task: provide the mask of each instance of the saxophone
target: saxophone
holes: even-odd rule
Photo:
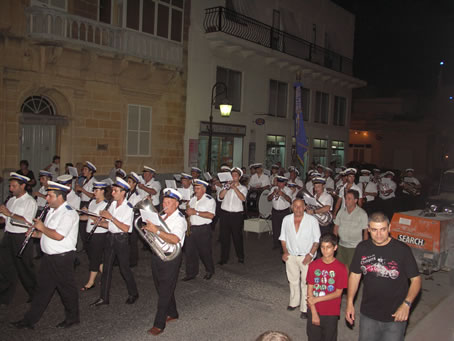
[[[166,261],[170,261],[174,259],[179,255],[181,251],[181,247],[180,243],[176,244],[172,244],[168,243],[163,240],[157,235],[153,233],[142,228],[145,224],[142,220],[140,213],[141,209],[158,213],[159,220],[161,224],[160,228],[167,233],[171,233],[171,232],[164,220],[161,218],[159,213],[157,212],[150,199],[146,198],[134,205],[134,211],[139,214],[134,220],[134,226],[139,234],[147,243],[150,247],[161,260]]]
[[[317,204],[316,206],[312,205],[305,206],[311,210],[314,210],[322,207],[326,205],[324,205],[317,199],[304,188],[298,192],[297,197],[303,199],[305,202],[305,198],[312,198],[316,200]],[[313,215],[318,221],[320,226],[326,226],[330,224],[331,223],[333,218],[331,212],[327,211],[329,212],[315,214]]]

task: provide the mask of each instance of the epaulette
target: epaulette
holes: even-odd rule
[[[185,217],[183,213],[180,211],[179,212],[180,217],[184,217],[183,218]]]
[[[131,208],[133,208],[133,205],[129,202],[127,202],[127,205]]]
[[[73,208],[69,205],[67,205],[65,206],[67,210],[73,210]]]
[[[206,197],[209,199],[213,199],[212,196],[211,196],[208,194],[206,194]]]
[[[106,203],[108,203],[108,200],[106,199],[103,201]]]

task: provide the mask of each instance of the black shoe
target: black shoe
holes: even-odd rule
[[[23,320],[18,320],[20,321],[12,322],[11,321],[10,325],[18,329],[34,329],[34,326],[30,324]]]
[[[238,263],[244,264],[244,259],[240,258],[242,259],[238,259]]]
[[[80,323],[80,321],[76,320],[77,321],[68,322],[65,320],[56,325],[56,328],[68,328],[72,327],[72,326]]]
[[[302,319],[307,319],[308,317],[308,316],[307,312],[301,312],[300,317]]]
[[[212,278],[213,274],[214,273],[206,273],[204,277],[202,277],[206,280],[210,280]]]
[[[109,303],[110,302],[103,300],[105,299],[100,298],[99,299],[91,304],[89,305],[92,306],[97,307],[103,305],[108,305]]]
[[[139,296],[138,294],[136,295],[130,295],[127,299],[125,303],[128,304],[134,304],[137,300]]]
[[[183,278],[182,281],[186,281],[184,282],[189,281],[195,279],[195,276],[187,276]]]
[[[289,311],[294,311],[297,307],[298,309],[298,306],[292,307],[293,306],[288,306],[287,309]]]

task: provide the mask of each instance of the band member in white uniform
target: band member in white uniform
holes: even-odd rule
[[[148,332],[149,334],[158,335],[162,333],[165,328],[167,322],[178,319],[179,315],[177,310],[175,296],[175,290],[182,259],[182,252],[172,260],[164,262],[153,251],[152,256],[152,271],[154,283],[159,297],[153,327]],[[185,241],[185,235],[187,227],[187,223],[183,214],[178,210],[179,202],[181,199],[181,194],[177,191],[170,188],[163,189],[163,208],[166,212],[162,217],[170,232],[164,231],[150,221],[143,227],[147,230],[157,235],[165,242],[169,244],[180,244],[182,249]]]
[[[188,281],[195,278],[198,274],[199,270],[199,257],[204,265],[206,273],[203,279],[210,280],[215,271],[212,253],[212,236],[211,223],[216,211],[216,202],[210,195],[206,194],[206,190],[208,183],[199,179],[195,179],[193,183],[195,194],[190,201],[186,213],[190,220],[190,233],[186,238],[185,243],[186,265],[186,275],[183,281]]]
[[[93,183],[97,180],[93,177],[97,169],[94,164],[89,161],[86,161],[82,168],[82,174],[85,178],[82,186],[76,184],[75,190],[80,193],[81,201],[81,207],[88,207],[89,201],[94,197],[93,190]]]
[[[290,214],[290,208],[292,201],[293,192],[290,188],[286,186],[288,180],[286,177],[277,175],[275,179],[277,185],[272,187],[270,193],[267,198],[268,201],[272,201],[272,216],[271,214],[273,237],[273,249],[279,249],[283,252],[281,243],[279,239],[281,232],[282,221],[286,215]]]
[[[100,218],[86,215],[82,215],[79,219],[88,221],[86,231],[88,236],[86,249],[89,261],[89,272],[90,272],[88,281],[81,289],[81,291],[86,291],[95,287],[95,280],[102,263],[102,259],[107,232],[107,229],[98,226],[94,229],[95,226],[100,222]],[[104,182],[94,182],[93,188],[94,192],[94,199],[90,201],[89,207],[82,210],[99,215],[101,211],[105,210],[108,204],[106,197],[106,192],[109,186]]]
[[[37,215],[38,217],[47,203],[46,199],[47,193],[47,184],[49,180],[52,180],[52,173],[44,170],[40,170],[39,173],[39,180],[41,185],[40,189],[36,192],[33,192],[33,196],[37,198],[36,199],[38,207]]]
[[[378,185],[379,191],[379,197],[381,200],[382,209],[389,219],[391,221],[393,215],[395,210],[395,193],[397,185],[393,180],[394,176],[395,176],[394,172],[390,171],[386,171],[383,175],[381,180],[381,184]]]
[[[347,177],[347,181],[344,185],[339,192],[339,197],[335,205],[333,213],[333,217],[334,219],[340,208],[345,208],[345,195],[349,189],[355,190],[359,193],[359,197],[358,206],[362,207],[363,203],[363,193],[362,188],[355,183],[355,178],[357,171],[355,168],[349,168],[344,171],[344,173]]]
[[[263,167],[261,163],[256,163],[255,166],[256,173],[252,175],[249,182],[249,186],[250,190],[255,190],[262,191],[266,189],[270,189],[271,185],[268,175],[264,174],[263,171]]]
[[[44,222],[34,218],[34,225],[36,229],[33,236],[40,238],[41,248],[44,254],[42,258],[38,275],[38,282],[36,294],[33,299],[30,309],[21,320],[13,323],[14,327],[31,329],[40,319],[57,289],[64,307],[65,319],[55,326],[59,328],[68,328],[79,323],[79,300],[74,271],[74,263],[78,229],[79,215],[66,202],[66,195],[69,191],[69,187],[49,180],[47,199],[50,209]]]
[[[0,244],[0,274],[2,274],[0,281],[0,304],[10,304],[14,296],[17,280],[19,278],[29,297],[28,302],[34,297],[36,286],[36,277],[33,260],[33,248],[29,245],[24,251],[22,258],[18,258],[17,255],[24,241],[27,227],[16,226],[16,222],[23,223],[26,221],[30,223],[35,216],[37,211],[37,202],[26,191],[26,185],[30,180],[28,177],[12,172],[9,179],[9,190],[12,194],[12,196],[5,205],[0,205],[0,222],[5,223],[5,230],[3,238]]]
[[[134,215],[132,206],[126,199],[127,192],[131,189],[126,181],[117,177],[112,190],[113,201],[108,210],[101,211],[100,214],[106,220],[99,225],[108,229],[104,253],[104,261],[100,297],[98,300],[91,304],[91,306],[100,306],[105,304],[109,304],[109,295],[111,284],[113,267],[115,258],[117,258],[121,274],[126,283],[127,289],[129,295],[125,303],[130,304],[135,303],[139,296],[134,276],[130,268],[129,255],[130,257],[129,240],[129,234],[132,230],[133,219]]]
[[[378,208],[376,204],[377,203],[378,189],[377,184],[371,176],[371,180],[365,185],[364,195],[365,199],[365,203],[363,204],[363,208],[369,216],[371,213],[378,211]]]
[[[335,185],[333,177],[332,179],[333,171],[331,168],[327,167],[325,167],[324,170],[324,176],[326,183],[324,187],[327,192],[333,192],[335,189]]]
[[[179,209],[182,213],[186,215],[186,211],[187,205],[190,200],[193,196],[194,194],[194,190],[192,185],[192,181],[193,177],[190,175],[186,173],[181,173],[181,181],[182,187],[177,189],[182,195],[182,199],[180,204]]]
[[[221,202],[220,230],[221,256],[219,263],[221,265],[225,264],[229,260],[230,248],[230,236],[232,236],[233,242],[238,260],[239,263],[244,263],[243,229],[244,226],[243,203],[246,199],[247,195],[247,188],[239,183],[240,179],[243,174],[242,170],[235,166],[231,171],[233,180],[229,189],[223,188],[218,197]]]
[[[200,178],[201,172],[202,172],[200,168],[196,167],[191,167],[191,173],[190,171],[192,179],[196,179]]]
[[[332,196],[325,191],[325,187],[326,181],[323,177],[313,177],[312,181],[314,188],[314,196],[323,206],[312,210],[307,208],[306,212],[311,215],[320,214],[326,213],[331,211],[333,206],[333,200]],[[332,224],[325,226],[320,226],[321,234],[329,232],[332,232],[333,228]]]
[[[412,210],[416,208],[421,204],[419,199],[421,196],[421,184],[418,179],[414,175],[414,168],[407,168],[405,171],[405,175],[402,179],[401,183],[399,185],[402,189],[402,210],[405,211]]]
[[[66,186],[70,187],[70,191],[67,195],[67,199],[66,200],[69,205],[74,209],[76,210],[80,209],[81,204],[81,200],[79,196],[72,190],[72,186],[73,178],[72,176],[68,174],[63,174],[65,175],[62,175],[57,178],[57,182]]]
[[[127,195],[126,198],[130,204],[134,207],[143,199],[139,192],[138,185],[140,182],[140,178],[138,174],[132,171],[128,176],[127,181],[130,187],[130,190]],[[130,235],[130,267],[134,267],[138,265],[139,251],[138,245],[139,237],[137,230],[134,227]],[[135,211],[134,214],[134,220],[140,213]]]
[[[273,164],[271,167],[271,175],[269,176],[270,180],[271,187],[276,186],[277,186],[277,181],[275,180],[276,178],[279,174],[279,166],[277,164]]]
[[[153,206],[159,211],[159,199],[161,188],[160,182],[155,180],[156,170],[147,166],[143,166],[143,176],[145,184],[138,183],[139,192],[143,198],[150,195],[152,202]]]

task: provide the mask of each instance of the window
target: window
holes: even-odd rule
[[[241,72],[228,69],[221,67],[217,67],[216,78],[216,82],[222,82],[226,84],[227,88],[227,99],[231,102],[232,106],[232,110],[237,112],[241,111],[241,76],[242,76]],[[218,101],[222,99],[222,95],[225,89],[221,86],[216,88],[216,97]],[[216,103],[216,108],[219,108],[219,103]]]
[[[281,117],[287,117],[287,87],[288,89],[287,83],[281,82],[274,80],[270,80],[269,103],[269,113],[274,116]]]
[[[301,91],[301,104],[303,112],[303,118],[304,122],[309,120],[310,110],[310,90],[306,88],[302,88]],[[295,99],[296,94],[296,90],[294,87],[293,102],[293,113],[295,113],[296,109],[296,97]]]
[[[327,154],[328,140],[324,139],[313,139],[313,155],[312,160],[317,164],[327,165]]]
[[[151,156],[151,136],[152,108],[138,105],[128,105],[127,132],[127,154],[130,156]]]
[[[43,6],[54,8],[66,11],[67,9],[67,0],[32,0],[32,5]]]
[[[319,123],[327,124],[328,122],[328,115],[329,99],[329,95],[326,93],[321,92],[317,91],[316,94],[316,104],[314,122]]]
[[[183,32],[183,0],[99,0],[99,21],[121,27],[127,28],[154,35],[177,42],[182,42]],[[48,0],[52,2],[57,0]]]
[[[279,162],[283,165],[285,165],[285,161],[286,145],[285,136],[281,136],[267,135],[266,158],[266,169],[270,169],[272,164]]]
[[[345,125],[346,113],[346,98],[337,96],[335,96],[334,110],[333,123],[335,125],[339,126],[343,126]]]
[[[40,115],[48,115],[52,116],[55,115],[55,110],[53,105],[47,98],[40,96],[31,96],[26,99],[22,105],[21,112],[26,113],[30,113]]]
[[[335,164],[334,168],[344,165],[344,142],[342,141],[337,141],[333,140],[331,143],[332,156],[331,157],[331,163],[335,162]]]

